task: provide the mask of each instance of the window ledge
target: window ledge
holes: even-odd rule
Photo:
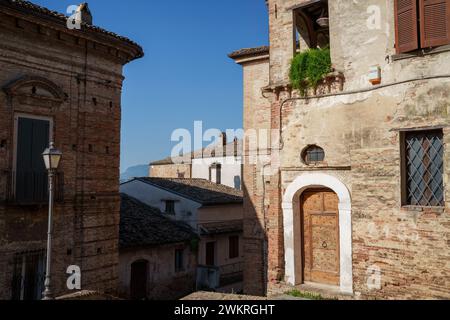
[[[444,207],[425,207],[421,206],[406,205],[401,207],[401,209],[405,211],[410,211],[426,213],[441,214],[445,213],[446,208]]]
[[[397,61],[407,59],[423,57],[435,54],[446,52],[450,52],[450,45],[443,45],[445,46],[441,46],[429,49],[421,49],[408,53],[395,54],[391,56],[392,60],[393,61]]]

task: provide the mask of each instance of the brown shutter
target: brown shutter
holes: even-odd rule
[[[396,33],[396,43],[397,53],[403,53],[411,51],[418,49],[419,45],[418,36],[418,23],[417,0],[395,0],[395,11]]]
[[[433,47],[443,45],[450,44],[450,0],[419,0],[420,5],[421,37],[421,47],[424,48]]]

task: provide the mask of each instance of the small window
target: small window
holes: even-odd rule
[[[184,250],[180,249],[176,249],[178,250],[175,250],[175,272],[179,272],[184,271]]]
[[[170,214],[175,214],[175,201],[171,200],[166,200],[165,203],[165,213]]]
[[[408,205],[430,207],[445,207],[444,196],[443,172],[444,168],[443,158],[444,154],[443,135],[442,130],[433,130],[431,131],[423,131],[409,132],[404,134],[403,160],[404,164],[403,173],[403,204]]]
[[[298,8],[294,10],[294,19],[297,50],[303,51],[308,48],[323,48],[328,47],[330,42],[329,21],[329,17],[328,0],[320,0],[316,1],[307,1]]]
[[[230,237],[229,238],[229,257],[230,259],[234,259],[239,257],[239,236],[232,236]]]
[[[325,154],[324,150],[320,147],[313,145],[315,146],[310,146],[305,149],[302,156],[305,163],[308,164],[313,164],[323,162],[325,158]]]

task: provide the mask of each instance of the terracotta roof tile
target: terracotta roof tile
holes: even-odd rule
[[[230,58],[235,59],[244,57],[249,56],[255,56],[269,54],[269,46],[260,46],[262,47],[248,48],[244,48],[233,52],[228,55]]]
[[[186,224],[176,221],[164,216],[158,209],[151,207],[143,203],[136,199],[121,193],[120,240],[120,248],[138,247],[167,244],[185,242],[197,238],[193,230]]]
[[[29,1],[19,0],[0,0],[0,6],[2,6],[20,10],[26,13],[50,19],[60,24],[66,25],[67,21],[67,16],[61,13],[47,9],[47,8],[37,5]],[[82,27],[90,31],[98,33],[109,36],[129,44],[137,49],[137,55],[134,57],[135,59],[140,58],[144,55],[142,48],[135,42],[130,39],[109,31],[93,25],[89,25],[85,23],[82,23]]]
[[[136,180],[155,186],[199,203],[205,206],[233,204],[239,204],[243,203],[243,195],[242,191],[223,185],[214,183],[204,179],[176,179],[154,178],[137,178]]]

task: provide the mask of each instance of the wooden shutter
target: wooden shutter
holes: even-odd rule
[[[49,146],[49,123],[48,121],[25,118],[19,118],[18,123],[17,151],[16,174],[16,199],[20,202],[38,202],[46,200],[47,190],[47,175],[42,156],[43,151]]]
[[[418,19],[417,4],[416,0],[395,0],[395,11],[396,33],[396,43],[397,53],[404,53],[409,52],[415,50],[419,48],[418,31]]]
[[[421,47],[424,48],[433,47],[443,45],[450,44],[450,0],[419,0],[421,33]]]

